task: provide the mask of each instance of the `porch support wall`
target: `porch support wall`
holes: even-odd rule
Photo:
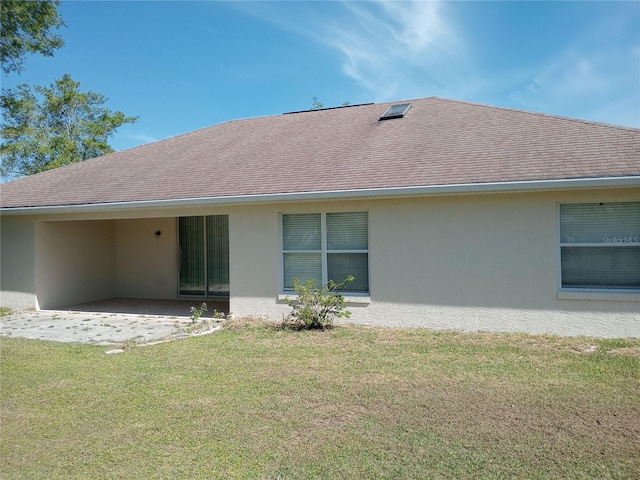
[[[116,222],[112,220],[92,221],[37,222],[35,233],[36,245],[35,280],[39,307],[45,309],[115,297],[116,291]]]
[[[37,307],[35,272],[35,223],[32,217],[0,216],[0,306],[22,309]]]
[[[287,309],[276,302],[280,289],[281,254],[280,249],[279,218],[277,206],[247,206],[230,209],[229,229],[230,301],[230,311],[233,315],[272,318],[281,320]]]

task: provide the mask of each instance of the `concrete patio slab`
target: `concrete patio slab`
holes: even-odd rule
[[[121,345],[126,342],[147,343],[174,337],[191,324],[190,307],[202,304],[201,300],[158,301],[119,299],[113,299],[68,307],[57,310],[32,310],[22,311],[0,318],[0,335],[64,342],[77,342],[101,345]],[[209,310],[202,318],[211,318],[215,307],[225,307],[215,302],[207,302]]]

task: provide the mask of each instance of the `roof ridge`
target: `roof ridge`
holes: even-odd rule
[[[497,110],[504,110],[549,118],[553,118],[581,123],[589,125],[594,125],[616,129],[629,130],[635,132],[640,132],[640,128],[595,121],[560,115],[534,111],[511,107],[498,106],[464,100],[453,99],[440,97],[426,97],[448,102],[457,103]]]
[[[280,115],[289,115],[301,113],[306,113],[319,111],[332,110],[348,108],[363,106],[374,105],[376,102],[367,102],[369,103],[352,104],[342,105],[330,107],[314,108],[303,110],[284,112]]]

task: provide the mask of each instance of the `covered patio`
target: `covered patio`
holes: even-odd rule
[[[229,312],[228,216],[224,215],[214,216],[127,218],[89,220],[35,221],[35,291],[39,309],[150,315],[189,316],[191,307],[207,303],[209,311]],[[204,229],[205,219],[210,220]]]
[[[140,344],[147,344],[187,336],[192,323],[191,318],[191,307],[201,305],[202,300],[158,300],[114,298],[63,307],[56,309],[34,310],[19,310],[2,318],[0,325],[0,336],[8,336],[60,342],[76,342],[100,345],[123,345],[129,342]],[[200,318],[211,321],[206,324],[206,334],[221,327],[218,320],[213,320],[216,311],[228,313],[228,302],[207,302],[208,311]]]

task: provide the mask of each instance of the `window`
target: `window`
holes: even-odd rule
[[[561,284],[562,288],[631,290],[640,290],[640,202],[572,204],[560,205],[560,234]]]
[[[317,286],[324,285],[330,280],[339,283],[352,274],[356,280],[347,284],[344,292],[367,293],[369,289],[368,260],[368,212],[341,212],[332,213],[284,214],[282,220],[284,287],[286,291],[293,289],[293,278],[303,281],[314,278]]]
[[[228,215],[214,215],[212,216],[182,217],[178,218],[178,232],[181,255],[179,286],[179,294],[191,296],[224,297],[229,297],[229,250]]]

